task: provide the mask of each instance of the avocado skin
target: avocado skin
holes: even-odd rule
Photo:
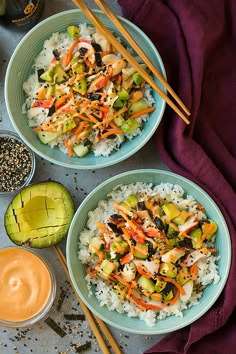
[[[26,246],[34,248],[44,248],[52,246],[58,243],[66,236],[75,211],[73,200],[69,192],[64,185],[56,181],[49,181],[32,184],[23,188],[14,196],[7,209],[4,218],[5,231],[12,242],[20,246]]]

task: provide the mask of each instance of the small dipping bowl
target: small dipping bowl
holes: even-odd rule
[[[53,271],[46,261],[36,253],[23,247],[7,247],[0,250],[0,267],[1,271],[0,284],[0,325],[6,327],[13,327],[18,328],[30,326],[42,319],[49,311],[54,301],[56,293],[56,279]]]
[[[7,196],[11,195],[30,183],[34,174],[35,170],[35,155],[20,138],[18,135],[13,132],[5,130],[0,130],[0,196]]]

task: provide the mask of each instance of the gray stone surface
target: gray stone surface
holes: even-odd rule
[[[79,343],[85,343],[91,340],[92,347],[84,352],[89,354],[96,353],[102,353],[87,322],[75,322],[71,321],[67,323],[64,318],[64,314],[73,313],[82,313],[63,271],[52,249],[40,250],[40,254],[44,256],[52,266],[55,272],[57,281],[57,293],[55,301],[49,315],[51,317],[64,328],[67,334],[65,337],[61,338],[49,328],[44,319],[30,328],[19,329],[0,328],[0,354],[24,354],[33,353],[37,354],[46,353],[75,353],[75,345]],[[160,159],[157,151],[153,142],[150,142],[134,155],[134,156],[115,166],[98,170],[81,171],[60,167],[52,164],[37,156],[35,176],[33,178],[33,182],[45,181],[49,178],[56,180],[64,184],[71,191],[76,207],[76,209],[89,192],[93,190],[100,183],[110,177],[124,171],[141,168],[151,168],[168,169]],[[7,129],[14,131],[6,111],[6,106],[4,100],[4,80],[6,68],[10,58],[16,46],[23,36],[23,34],[10,31],[9,29],[0,27],[0,130]],[[122,332],[110,326],[108,326],[114,336],[125,354],[140,354],[159,340],[162,336],[146,336],[138,335]],[[56,0],[46,1],[46,5],[43,18],[64,10],[75,8],[74,4],[70,1]],[[3,222],[4,213],[10,201],[11,197],[0,197],[0,248],[11,244],[6,234]],[[60,312],[57,311],[57,304],[62,289],[66,291],[66,297]],[[109,0],[109,4],[117,14],[121,13],[116,1]],[[85,1],[91,8],[95,8],[93,1]],[[65,240],[60,246],[65,250]]]

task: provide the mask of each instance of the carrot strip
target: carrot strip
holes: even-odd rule
[[[76,135],[80,133],[83,129],[86,124],[86,122],[82,121],[84,122],[79,123],[75,128],[71,130],[72,133]]]
[[[140,306],[147,310],[156,310],[158,311],[162,309],[162,307],[152,304],[146,303],[143,301],[139,299],[133,295],[131,293],[130,298],[131,299]]]
[[[91,122],[92,122],[96,124],[99,122],[92,114],[88,114],[86,115],[90,118]]]
[[[179,297],[180,291],[178,290],[175,295],[174,298],[173,298],[169,301],[170,305],[174,305],[178,299]]]
[[[134,115],[129,116],[130,119],[134,119],[137,118],[142,115],[153,112],[154,110],[155,112],[155,107],[151,107],[146,109],[145,109],[133,114]]]
[[[80,39],[78,39],[74,41],[69,49],[69,50],[66,54],[64,60],[65,66],[67,66],[70,62],[71,61],[73,52],[76,46],[80,41]]]
[[[203,242],[205,240],[208,235],[212,230],[214,226],[212,223],[211,224],[210,223],[206,229],[206,231],[202,234],[201,239]]]
[[[196,280],[198,273],[198,268],[196,263],[191,266],[190,267],[190,273],[192,277],[193,280]]]
[[[123,130],[118,128],[117,129],[113,129],[106,132],[101,135],[101,138],[104,138],[110,135],[116,134],[115,135],[124,133],[123,132]]]
[[[126,281],[120,276],[117,274],[113,274],[113,278],[114,278],[124,285],[128,288],[130,288],[130,284]]]
[[[74,153],[73,155],[72,144],[73,143],[69,140],[64,140],[64,143],[66,147],[68,154],[70,157],[73,157]]]
[[[59,107],[60,107],[66,102],[67,98],[71,98],[71,94],[67,94],[57,99],[55,103],[55,108],[57,111]]]

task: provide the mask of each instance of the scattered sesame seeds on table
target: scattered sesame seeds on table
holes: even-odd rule
[[[53,268],[57,279],[57,294],[52,308],[45,319],[28,328],[10,328],[0,327],[0,354],[6,354],[76,353],[80,352],[88,354],[102,353],[98,344],[87,321],[84,317],[62,269],[52,249],[37,250],[50,264]],[[166,165],[160,160],[154,144],[150,141],[135,155],[123,162],[111,167],[97,170],[80,171],[57,166],[36,155],[36,168],[32,183],[49,180],[56,180],[64,184],[71,192],[76,208],[95,187],[112,176],[129,170],[143,168],[151,168],[168,169]],[[7,114],[4,98],[4,77],[8,63],[12,53],[24,34],[12,31],[6,28],[0,27],[1,36],[0,81],[0,130],[7,130],[14,131]],[[124,354],[140,354],[157,342],[163,336],[145,336],[122,332],[114,327],[108,326]],[[42,19],[59,12],[76,8],[72,2],[64,0],[53,0],[45,2],[45,7]],[[12,245],[7,237],[4,225],[4,213],[13,196],[0,197],[0,248]],[[109,4],[115,13],[121,14],[116,0],[110,0]],[[96,7],[92,0],[86,0],[91,9]],[[65,253],[66,239],[59,244]],[[27,162],[22,169],[27,169]],[[57,323],[54,329],[52,323]]]

